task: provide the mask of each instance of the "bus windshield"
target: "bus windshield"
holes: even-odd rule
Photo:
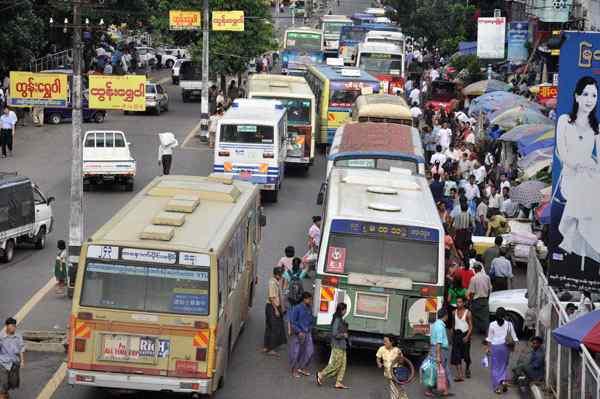
[[[161,265],[141,266],[122,263],[116,264],[97,261],[89,261],[86,267],[80,305],[93,307],[148,312],[153,312],[200,315],[206,316],[209,312],[209,269],[193,270]]]
[[[289,124],[297,125],[300,124],[311,124],[311,101],[306,99],[282,98],[270,97],[256,96],[252,97],[254,98],[265,99],[271,99],[276,100],[282,102],[286,106],[287,110],[287,120]]]
[[[414,174],[418,174],[418,166],[417,162],[413,161],[397,159],[369,158],[362,159],[339,159],[334,162],[335,167],[354,168],[373,169],[389,171],[392,168],[408,169]]]
[[[370,72],[383,73],[391,73],[391,71],[397,71],[399,75],[402,68],[402,56],[399,54],[373,53],[360,53],[360,69]]]
[[[416,282],[427,283],[437,283],[438,263],[438,252],[437,243],[397,239],[389,239],[339,233],[333,233],[329,236],[328,252],[342,248],[345,250],[344,273],[360,273],[385,276],[409,278]]]
[[[291,48],[305,50],[321,50],[322,42],[322,36],[316,33],[298,32],[287,32],[285,44],[286,48]]]
[[[274,131],[274,127],[271,126],[248,124],[241,125],[235,124],[221,124],[220,139],[221,142],[237,143],[248,143],[269,144],[273,144]]]
[[[341,31],[343,26],[346,26],[350,24],[349,22],[324,22],[323,25],[324,25],[323,29],[325,34],[339,34]]]
[[[332,89],[331,96],[329,105],[333,107],[343,107],[350,108],[357,98],[361,95],[361,89],[351,89],[341,88],[339,89]]]

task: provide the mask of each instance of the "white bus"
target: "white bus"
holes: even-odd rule
[[[248,80],[248,98],[277,100],[283,103],[287,109],[288,135],[286,159],[286,163],[301,166],[307,171],[309,167],[313,163],[315,151],[316,119],[316,104],[315,97],[304,77],[272,74],[253,74]]]
[[[316,341],[326,341],[330,335],[330,324],[337,305],[343,301],[347,306],[345,320],[349,325],[349,339],[354,347],[378,348],[386,334],[394,335],[405,354],[423,354],[429,351],[429,326],[436,318],[436,312],[442,306],[444,285],[444,231],[425,177],[412,175],[403,169],[382,170],[334,168],[329,177],[315,283],[315,297],[313,313],[316,318],[315,337]]]
[[[366,43],[389,43],[394,44],[405,50],[405,38],[404,34],[400,32],[388,31],[383,31],[373,30],[366,33],[364,41]]]
[[[361,69],[376,77],[381,83],[381,92],[389,94],[398,94],[399,90],[404,90],[405,62],[405,54],[402,47],[391,43],[372,43],[362,43],[358,45],[357,66]]]
[[[349,25],[353,24],[352,20],[348,17],[344,15],[325,15],[321,17],[321,27],[324,39],[324,49],[326,53],[338,53],[340,33],[343,26]]]
[[[279,101],[260,99],[237,99],[219,122],[217,130],[214,154],[214,171],[237,179],[251,182],[258,185],[269,201],[276,202],[284,175],[284,163],[287,150],[286,146],[287,138],[287,114],[285,105]]]

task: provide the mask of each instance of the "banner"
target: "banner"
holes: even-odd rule
[[[502,59],[505,57],[506,21],[504,17],[496,17],[494,18],[478,18],[477,49],[477,56],[481,59]]]
[[[556,139],[552,169],[553,177],[553,186],[551,208],[548,279],[551,285],[578,291],[584,288],[600,294],[600,138],[598,124],[600,117],[597,94],[600,83],[600,32],[563,32],[566,37],[560,50]]]
[[[116,109],[130,111],[145,111],[146,107],[145,94],[146,77],[142,75],[126,75],[122,76],[112,75],[89,75],[89,109]]]
[[[527,21],[523,21],[519,22],[512,22],[509,24],[508,37],[507,41],[508,43],[508,50],[507,59],[514,64],[518,64],[522,63],[528,59],[529,55],[527,47],[527,44],[529,36],[529,25]]]
[[[212,11],[212,31],[237,31],[239,32],[244,31],[244,11]]]
[[[200,11],[192,11],[170,10],[169,13],[169,22],[170,30],[201,30],[201,15]]]
[[[10,71],[10,83],[8,105],[14,107],[30,107],[34,106],[51,107],[66,107],[68,103],[69,93],[68,78],[67,74],[55,73],[38,73]]]
[[[541,22],[556,22],[563,23],[568,22],[571,8],[573,4],[573,0],[534,0],[533,14],[538,17]]]

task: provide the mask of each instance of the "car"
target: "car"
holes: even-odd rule
[[[457,98],[458,94],[455,83],[439,79],[435,79],[431,84],[431,87],[428,96],[425,108],[431,108],[436,112],[443,108],[447,114],[451,112],[456,108],[458,102]]]
[[[182,66],[184,62],[191,62],[191,60],[186,58],[187,59],[177,59],[173,65],[171,69],[172,82],[174,85],[178,85],[180,81],[180,76],[181,66]]]
[[[149,47],[141,46],[139,47],[135,47],[138,57],[138,63],[139,67],[144,67],[148,66],[151,68],[158,65],[158,61],[156,54],[156,49]]]
[[[179,59],[181,59],[189,57],[188,50],[181,48],[165,48],[157,50],[160,55],[160,66],[165,67],[171,69]]]
[[[156,115],[160,115],[164,111],[168,111],[169,107],[169,98],[166,90],[162,86],[161,84],[153,82],[146,82],[146,111],[152,111]],[[133,111],[124,111],[125,115]]]
[[[507,311],[508,317],[513,324],[517,333],[522,333],[527,331],[525,324],[526,317],[528,309],[528,289],[512,289],[492,292],[489,298],[489,309],[491,318],[493,318],[498,308],[502,307]],[[556,292],[557,296],[563,307],[570,303],[578,305],[581,298],[581,292],[575,291],[565,291]],[[600,295],[592,293],[592,298],[597,309],[600,308]]]

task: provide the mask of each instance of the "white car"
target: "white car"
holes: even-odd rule
[[[156,66],[158,61],[156,55],[156,50],[150,47],[135,47],[138,56],[138,60],[139,67],[145,67],[147,66],[152,67]]]
[[[516,332],[522,332],[526,330],[525,321],[528,308],[528,289],[512,289],[493,292],[490,296],[489,301],[489,310],[492,318],[498,308],[502,307],[508,312],[508,317],[515,327]],[[572,303],[577,307],[581,298],[581,292],[575,291],[558,291],[557,296],[564,308],[568,303]],[[597,309],[600,308],[600,296],[596,294],[591,294]]]
[[[156,51],[160,54],[160,58],[161,67],[165,67],[170,69],[173,68],[177,61],[180,59],[189,58],[188,50],[181,48],[163,48]]]

